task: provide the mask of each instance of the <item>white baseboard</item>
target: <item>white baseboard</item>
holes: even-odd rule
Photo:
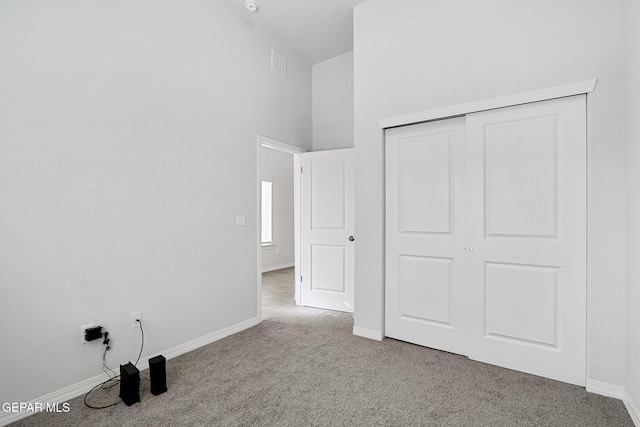
[[[640,412],[637,406],[633,401],[630,396],[626,393],[624,387],[589,379],[586,380],[586,390],[589,392],[622,400],[635,426],[640,427]]]
[[[170,359],[186,353],[216,341],[254,326],[260,323],[260,318],[255,317],[215,332],[196,339],[172,348],[161,353],[166,359]],[[148,368],[148,360],[145,361]]]
[[[295,263],[292,262],[288,263],[265,267],[262,269],[262,273],[278,270],[286,268],[294,267]]]
[[[639,406],[635,403],[633,401],[629,395],[626,392],[624,398],[624,403],[636,427],[640,427],[640,413]]]
[[[384,337],[382,331],[373,330],[354,326],[353,329],[353,333],[354,335],[374,340],[378,341],[382,341]]]
[[[592,393],[614,398],[622,400],[624,397],[624,387],[611,384],[591,379],[586,379],[586,390]]]
[[[180,345],[159,353],[163,355],[166,359],[171,359],[241,331],[247,329],[260,323],[260,319],[255,317]],[[36,399],[29,402],[40,404],[46,408],[47,404],[62,403],[88,392],[94,387],[108,379],[107,374],[101,374]],[[5,426],[20,419],[33,415],[33,412],[2,412],[0,409],[0,426]],[[138,361],[137,367],[142,371],[149,367],[148,357]]]

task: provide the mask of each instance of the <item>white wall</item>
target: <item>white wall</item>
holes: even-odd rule
[[[100,374],[102,345],[98,342],[80,345],[80,325],[93,322],[106,327],[114,341],[107,360],[113,367],[138,357],[140,330],[130,328],[131,312],[142,310],[146,337],[143,358],[257,316],[257,134],[261,134],[311,149],[311,68],[285,46],[245,25],[239,17],[217,1],[123,0],[5,0],[0,3],[0,323],[0,402],[17,402],[35,398]],[[288,79],[270,71],[270,48],[288,55]],[[246,227],[235,227],[235,214],[246,214]]]
[[[622,4],[624,52],[625,57],[624,80],[624,128],[627,151],[626,161],[627,181],[627,268],[626,311],[627,315],[626,368],[626,391],[630,400],[634,402],[636,411],[640,411],[640,262],[640,193],[640,123],[638,119],[640,115],[640,3],[636,0],[624,0]],[[640,412],[636,412],[637,422],[640,421]]]
[[[262,179],[272,181],[272,229],[273,245],[262,249],[262,271],[269,271],[294,265],[294,183],[293,154],[279,150],[262,147],[260,158]]]
[[[354,126],[354,101],[353,51],[344,54],[313,65],[312,72],[313,150],[317,151],[333,149],[353,148]]]
[[[355,131],[356,169],[356,229],[357,233],[355,327],[375,331],[383,331],[384,233],[384,155],[383,133],[377,124],[380,119],[452,105],[598,78],[598,84],[590,99],[591,139],[588,144],[588,378],[619,386],[624,383],[625,311],[625,228],[624,152],[621,129],[621,39],[619,2],[610,0],[541,0],[534,2],[503,0],[474,1],[371,0],[354,8]]]

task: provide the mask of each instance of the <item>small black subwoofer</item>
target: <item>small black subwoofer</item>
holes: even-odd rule
[[[120,391],[119,395],[123,402],[128,406],[140,401],[139,389],[140,383],[140,371],[130,362],[125,365],[120,365]]]
[[[150,390],[153,395],[158,395],[163,393],[167,391],[166,376],[166,359],[163,355],[159,355],[149,359],[150,383]]]

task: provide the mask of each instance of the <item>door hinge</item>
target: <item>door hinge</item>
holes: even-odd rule
[[[303,173],[303,167],[301,167],[301,173]]]
[[[302,275],[301,277],[300,275],[300,283],[302,283],[303,279]]]

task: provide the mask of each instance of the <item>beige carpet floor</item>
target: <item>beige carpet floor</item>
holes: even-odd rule
[[[16,422],[20,426],[372,426],[634,426],[621,401],[585,392],[584,388],[471,361],[467,358],[390,339],[378,342],[354,336],[352,317],[346,314],[293,306],[292,269],[266,274],[264,282],[264,321],[259,325],[176,358],[167,361],[168,392],[155,397],[146,390],[141,391],[141,402],[128,407],[121,403],[105,410],[93,410],[85,407],[81,397],[70,400],[71,411],[65,414],[41,413]],[[104,395],[98,393],[95,403],[108,401]]]

